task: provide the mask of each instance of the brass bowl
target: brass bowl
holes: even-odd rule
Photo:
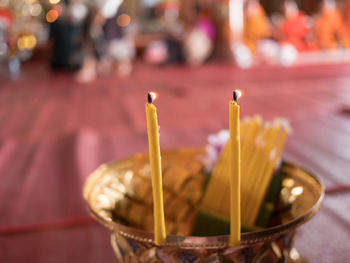
[[[200,197],[204,177],[202,171],[202,157],[204,153],[204,149],[181,149],[162,153],[165,212],[167,231],[167,242],[162,246],[155,246],[152,232],[153,224],[151,181],[149,177],[149,165],[148,154],[139,154],[123,160],[101,165],[86,181],[83,192],[89,213],[100,223],[111,230],[111,240],[112,246],[119,262],[290,262],[294,234],[297,227],[310,219],[319,209],[324,196],[324,187],[318,179],[302,169],[292,164],[284,163],[282,169],[286,175],[286,184],[283,189],[286,202],[291,201],[289,209],[279,212],[280,224],[253,232],[242,233],[240,247],[229,247],[228,235],[200,237],[188,236],[196,211]]]

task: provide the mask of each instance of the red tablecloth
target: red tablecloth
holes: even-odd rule
[[[41,63],[31,63],[25,66],[21,78],[14,82],[0,75],[0,262],[115,262],[109,239],[108,231],[94,223],[87,214],[82,197],[82,185],[89,174],[100,164],[109,160],[147,151],[147,142],[144,106],[147,91],[156,90],[161,94],[157,103],[160,125],[162,149],[191,146],[204,146],[208,134],[227,128],[228,120],[227,102],[235,88],[243,89],[245,94],[240,103],[243,116],[259,113],[266,119],[281,116],[290,119],[294,132],[287,144],[283,157],[313,172],[324,181],[327,187],[350,184],[350,113],[350,65],[345,64],[339,65],[285,68],[271,67],[241,70],[229,65],[210,64],[199,68],[188,68],[172,67],[160,69],[137,64],[132,77],[125,79],[119,79],[113,76],[105,77],[87,85],[76,85],[70,73],[53,74]],[[350,255],[350,193],[346,192],[327,194],[323,207],[317,216],[298,230],[295,247],[311,262],[347,262]]]

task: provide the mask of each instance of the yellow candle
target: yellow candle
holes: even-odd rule
[[[225,177],[226,181],[224,185],[221,187],[220,192],[222,193],[220,199],[220,195],[218,193],[218,188],[216,188],[215,193],[217,203],[214,204],[217,206],[218,212],[226,218],[230,218],[230,200],[231,199],[227,198],[230,194],[230,182],[229,175],[231,167],[231,160],[232,162],[231,155],[230,142],[228,141],[229,142],[225,145],[226,151],[226,156],[227,156],[224,161],[225,169],[222,175],[221,176]],[[250,118],[246,118],[246,119],[240,122],[241,152],[243,147],[242,145],[244,141],[244,137],[246,133],[245,131],[249,128],[251,122]],[[211,199],[214,200],[216,199]]]
[[[240,95],[238,91],[234,91],[234,100],[229,102],[229,130],[230,134],[231,154],[230,184],[230,246],[238,246],[240,243],[241,228],[240,207],[240,175],[241,171],[240,146],[240,128],[239,111],[240,109],[237,103],[237,100]]]
[[[162,181],[161,158],[160,152],[159,137],[159,130],[158,125],[156,108],[153,103],[155,93],[150,92],[148,95],[148,103],[146,103],[147,130],[148,132],[149,154],[151,176],[152,182],[153,201],[154,223],[154,236],[156,245],[163,245],[166,241],[166,233],[165,229],[164,208],[163,200]]]

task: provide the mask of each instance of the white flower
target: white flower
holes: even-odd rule
[[[206,172],[211,172],[213,169],[219,157],[221,151],[224,146],[229,138],[229,131],[227,130],[221,130],[216,134],[212,134],[208,136],[208,143],[206,147],[206,155],[203,160],[204,168]]]

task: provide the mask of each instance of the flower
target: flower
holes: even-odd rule
[[[203,160],[204,168],[204,170],[208,173],[212,171],[219,157],[221,151],[224,146],[228,140],[229,138],[229,131],[227,130],[222,130],[218,132],[219,133],[209,135],[208,138],[208,143],[206,147],[206,155]]]

